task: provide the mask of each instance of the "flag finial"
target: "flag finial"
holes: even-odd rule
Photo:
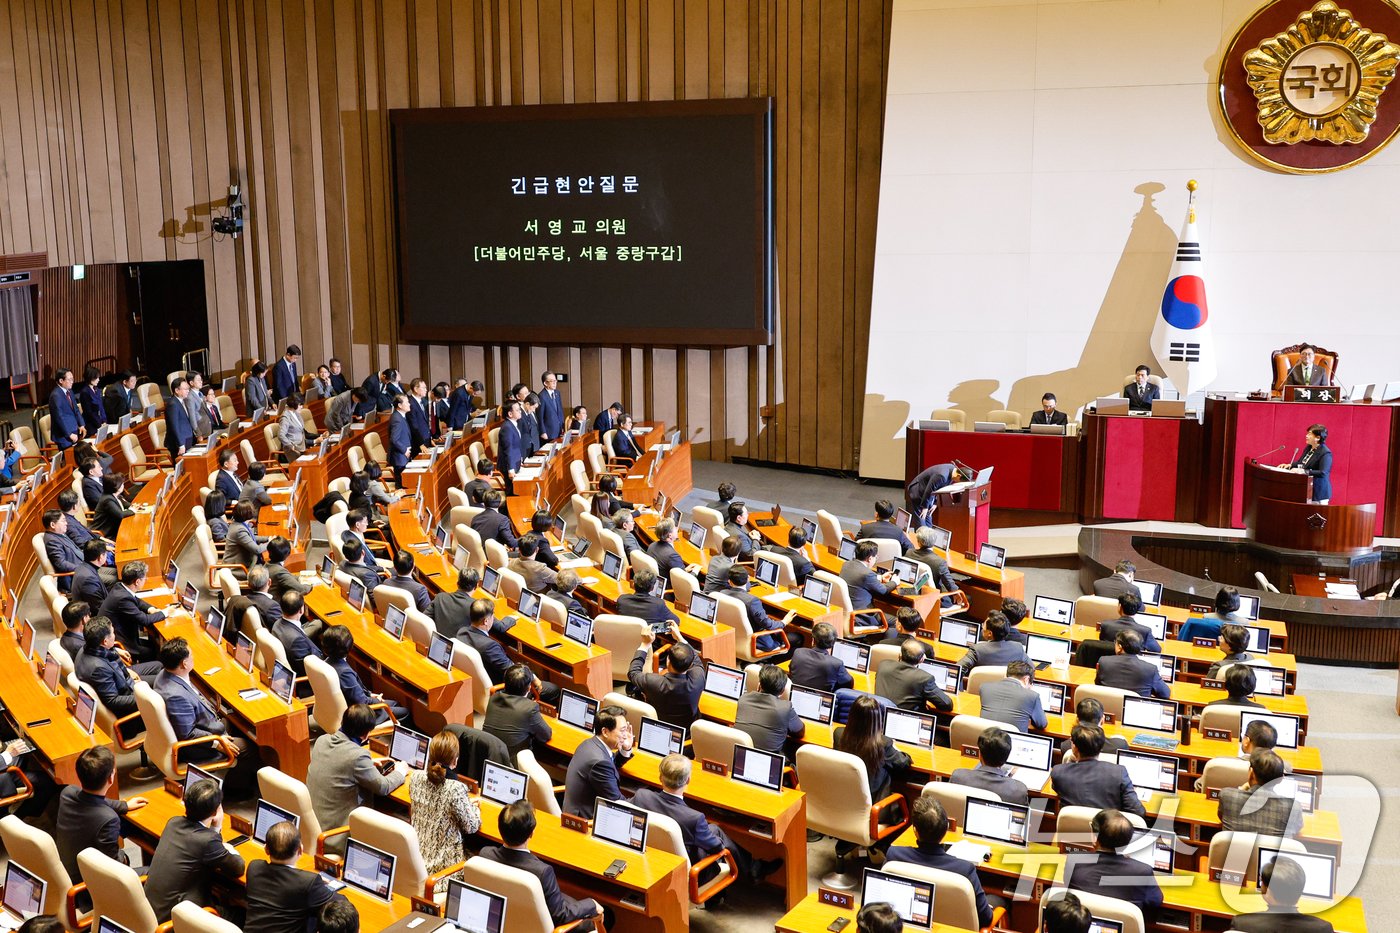
[[[1199,185],[1195,178],[1187,181],[1187,188],[1189,192],[1194,192],[1198,189]]]

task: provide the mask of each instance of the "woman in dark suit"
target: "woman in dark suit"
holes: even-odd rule
[[[1331,496],[1330,476],[1333,460],[1332,453],[1325,443],[1328,428],[1321,424],[1314,424],[1308,430],[1306,436],[1307,446],[1303,454],[1290,466],[1293,471],[1309,475],[1313,480],[1311,502],[1317,504],[1328,504]]]
[[[90,526],[91,530],[110,540],[115,540],[122,520],[135,513],[125,508],[121,495],[125,488],[126,476],[120,473],[113,473],[102,477],[103,493],[97,504]]]
[[[902,778],[913,761],[909,755],[895,747],[893,740],[885,736],[882,726],[883,712],[878,702],[871,695],[862,695],[852,703],[845,726],[837,726],[833,735],[833,749],[854,755],[862,761],[866,769],[872,802],[878,802],[890,794],[894,781]],[[840,861],[857,846],[837,841],[836,852]],[[888,849],[896,836],[892,835],[874,847],[883,851]]]
[[[603,474],[598,481],[598,489],[592,501],[592,511],[595,516],[604,520],[610,520],[616,511],[623,509],[631,510],[636,506],[632,503],[622,499],[618,496],[621,484],[615,474]]]
[[[106,423],[106,414],[98,384],[100,380],[100,372],[95,366],[87,366],[84,371],[82,388],[77,392],[77,400],[81,409],[88,437],[94,437],[102,425]]]

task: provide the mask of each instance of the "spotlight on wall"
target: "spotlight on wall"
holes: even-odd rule
[[[232,237],[236,239],[243,230],[244,222],[243,214],[244,208],[240,194],[240,186],[236,183],[229,185],[228,194],[227,214],[211,218],[211,228],[215,233]]]

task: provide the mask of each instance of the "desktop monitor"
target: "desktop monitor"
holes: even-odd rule
[[[520,615],[530,621],[538,621],[542,610],[542,598],[540,594],[526,588],[521,590],[518,605],[518,610]]]
[[[504,806],[527,798],[528,778],[525,772],[490,761],[485,761],[483,767],[481,785],[481,796]]]
[[[918,663],[919,669],[925,671],[933,676],[933,681],[938,688],[951,695],[958,692],[962,673],[961,668],[956,664],[926,657]]]
[[[1280,697],[1286,695],[1286,679],[1287,673],[1285,669],[1258,665],[1249,665],[1255,674],[1256,680],[1256,688],[1255,693],[1259,695],[1276,696]]]
[[[1174,793],[1177,789],[1177,780],[1179,760],[1175,757],[1124,749],[1117,752],[1117,763],[1125,768],[1134,787],[1151,791],[1155,793]]]
[[[1249,635],[1248,651],[1258,654],[1267,654],[1270,649],[1270,633],[1268,627],[1252,625],[1242,626]]]
[[[592,644],[594,621],[585,615],[571,611],[567,614],[563,633],[564,637],[586,647]]]
[[[1132,841],[1119,852],[1149,867],[1156,873],[1171,874],[1173,869],[1173,860],[1176,838],[1175,833],[1169,830],[1155,830],[1135,829]]]
[[[94,732],[96,712],[98,700],[95,694],[87,684],[80,684],[79,689],[75,696],[74,716],[78,723],[90,736]]]
[[[1037,595],[1033,601],[1032,615],[1033,619],[1064,625],[1069,625],[1073,624],[1075,603],[1072,601]]]
[[[225,623],[225,615],[217,608],[211,607],[206,615],[204,629],[208,636],[216,645],[222,642]]]
[[[839,639],[833,644],[832,653],[848,670],[864,673],[868,671],[870,658],[870,645],[858,642],[843,639]]]
[[[755,575],[758,580],[772,587],[777,587],[781,569],[779,563],[771,558],[761,554],[755,554]]]
[[[1274,847],[1261,846],[1258,851],[1258,863],[1255,884],[1261,884],[1263,870],[1281,856],[1295,861],[1304,871],[1303,896],[1331,901],[1335,893],[1336,860],[1334,856],[1305,852],[1287,851]]]
[[[911,513],[907,509],[898,508],[893,519],[893,523],[899,528],[901,532],[908,532],[912,519]]]
[[[278,660],[273,660],[273,666],[269,678],[269,687],[273,695],[289,705],[293,703],[293,695],[295,676],[292,669]]]
[[[690,527],[687,537],[690,543],[698,549],[703,549],[705,545],[708,529],[698,522],[692,521]]]
[[[1175,657],[1151,652],[1141,652],[1139,657],[1157,667],[1162,680],[1166,683],[1172,683],[1175,678]]]
[[[1059,664],[1067,664],[1072,652],[1072,644],[1069,639],[1028,633],[1026,651],[1029,658],[1036,663]]]
[[[884,729],[886,736],[894,741],[912,745],[923,748],[931,748],[936,731],[936,720],[933,715],[905,710],[894,707],[886,707]]]
[[[1134,578],[1133,585],[1137,590],[1144,605],[1151,606],[1160,606],[1161,598],[1163,588],[1162,584]]]
[[[432,632],[427,652],[428,659],[445,670],[451,670],[454,648],[453,639],[436,632]]]
[[[847,537],[842,537],[838,545],[837,554],[838,558],[844,561],[854,560],[857,546],[855,539]]]
[[[399,605],[390,605],[385,611],[383,626],[385,632],[395,639],[401,639],[406,623],[406,610]]]
[[[714,662],[706,662],[705,669],[706,673],[703,691],[718,696],[737,701],[744,691],[744,675],[742,671],[724,666]]]
[[[556,515],[552,517],[550,531],[558,542],[563,543],[565,536],[565,521],[562,515]]]
[[[801,529],[808,544],[815,544],[818,536],[818,525],[815,520],[808,518],[803,518],[801,521]]]
[[[4,877],[3,898],[0,903],[6,911],[21,920],[25,920],[43,913],[44,900],[46,895],[47,883],[12,859],[8,863]]]
[[[1029,806],[973,798],[968,798],[963,829],[964,834],[988,839],[1016,846],[1026,845]]]
[[[1272,713],[1250,710],[1241,711],[1239,734],[1243,734],[1251,722],[1261,720],[1273,726],[1277,733],[1277,746],[1284,748],[1295,749],[1301,745],[1301,717],[1292,715]]]
[[[164,575],[165,585],[173,591],[178,589],[177,584],[179,576],[179,570],[178,566],[172,557],[168,562]]]
[[[1054,682],[1032,681],[1031,688],[1040,698],[1043,710],[1048,715],[1059,715],[1065,711],[1066,695],[1066,684]]]
[[[977,563],[999,569],[1004,568],[1006,553],[1006,548],[984,542],[978,550]]]
[[[938,642],[961,647],[970,647],[977,642],[981,626],[975,622],[951,618],[940,619]]]
[[[867,868],[864,872],[861,895],[861,904],[888,903],[899,916],[906,926],[924,930],[931,930],[935,892],[935,886],[933,882]]]
[[[791,686],[790,699],[793,709],[801,719],[825,725],[831,725],[835,702],[833,693],[827,692],[794,684]]]
[[[605,551],[602,556],[601,571],[604,575],[616,581],[620,580],[622,574],[623,562],[621,556],[611,551]]]
[[[198,591],[194,583],[187,581],[184,586],[179,598],[181,606],[188,612],[193,613],[196,607],[198,598]]]
[[[394,724],[388,752],[390,758],[408,765],[409,769],[414,771],[423,770],[426,766],[430,737],[398,724]]]
[[[747,746],[736,744],[730,775],[735,779],[748,784],[776,791],[781,789],[784,764],[784,757],[780,754],[766,752]]]
[[[1133,617],[1136,622],[1147,627],[1155,639],[1159,641],[1165,640],[1167,636],[1167,617],[1161,614],[1141,612]]]
[[[1239,594],[1240,606],[1236,613],[1252,621],[1259,619],[1260,607],[1260,598],[1252,595]]]
[[[299,815],[275,805],[263,799],[258,799],[253,824],[252,838],[261,845],[266,843],[267,834],[271,827],[282,822],[290,822],[295,827],[299,827]]]
[[[1137,696],[1124,697],[1122,723],[1125,727],[1147,729],[1155,731],[1172,732],[1176,730],[1178,707],[1177,702]]]
[[[445,907],[443,915],[447,922],[463,933],[504,933],[507,901],[504,896],[478,888],[455,879],[449,879]]]
[[[696,591],[692,596],[687,612],[696,618],[708,623],[713,623],[716,619],[718,602],[714,596]]]
[[[498,596],[500,575],[496,569],[490,566],[485,566],[483,570],[479,586],[484,592],[493,597]]]
[[[648,825],[648,814],[645,810],[622,803],[596,798],[592,832],[593,836],[640,853],[644,852]]]
[[[366,588],[363,582],[357,579],[352,579],[349,585],[347,595],[347,601],[352,608],[357,612],[362,611],[364,606],[366,594]]]
[[[833,583],[809,576],[803,585],[802,592],[803,599],[817,604],[824,607],[829,606]]]
[[[566,689],[561,692],[558,710],[558,717],[560,721],[584,730],[591,734],[594,732],[594,722],[599,706],[598,700]]]
[[[343,865],[342,879],[346,884],[370,895],[388,901],[391,897],[396,864],[396,856],[350,837],[347,841]]]
[[[686,727],[672,724],[648,717],[642,717],[637,738],[637,747],[641,750],[662,757],[669,754],[680,754],[684,748],[687,732]]]

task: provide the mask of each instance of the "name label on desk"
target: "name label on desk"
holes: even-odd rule
[[[821,887],[818,892],[820,903],[842,909],[852,909],[854,905],[854,898],[852,894]]]
[[[1204,738],[1211,739],[1229,741],[1232,737],[1231,731],[1227,729],[1209,728],[1205,728],[1202,730]]]
[[[1228,871],[1217,868],[1210,871],[1210,879],[1222,884],[1235,885],[1243,885],[1244,881],[1244,873]]]
[[[1225,689],[1225,685],[1222,680],[1214,679],[1203,679],[1201,683],[1203,688],[1208,689]]]
[[[727,777],[729,772],[729,768],[721,762],[708,759],[702,759],[702,769],[707,772],[715,774],[722,777]]]
[[[561,813],[561,827],[585,834],[589,833],[589,821],[585,818],[570,814]]]
[[[253,832],[253,825],[251,821],[243,817],[230,813],[228,815],[231,827],[235,833],[245,835],[251,836]]]
[[[1102,716],[1104,723],[1110,724],[1115,722],[1115,718],[1113,714],[1109,712],[1105,711]]]
[[[1217,639],[1208,637],[1193,637],[1192,642],[1193,646],[1199,647],[1212,648],[1217,646]]]
[[[1206,798],[1212,800],[1219,800],[1221,796],[1221,788],[1215,787],[1206,789]]]
[[[962,752],[963,756],[977,758],[980,753],[979,746],[964,744],[962,747]]]
[[[1341,390],[1335,387],[1288,386],[1285,389],[1285,401],[1320,403],[1337,403],[1341,401]]]

